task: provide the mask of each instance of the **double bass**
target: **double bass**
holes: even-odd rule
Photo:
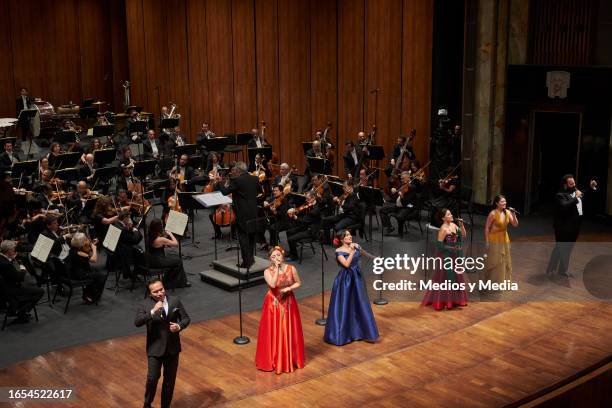
[[[213,224],[220,226],[227,226],[233,224],[235,221],[235,213],[233,207],[229,204],[222,204],[217,207],[213,215]]]
[[[411,134],[406,140],[401,149],[400,154],[388,179],[387,184],[386,193],[389,194],[392,188],[399,188],[401,183],[400,179],[400,175],[402,171],[409,171],[410,162],[409,158],[405,165],[405,153],[414,136]]]

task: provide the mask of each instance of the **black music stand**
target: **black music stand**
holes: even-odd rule
[[[342,183],[329,181],[327,183],[330,188],[331,192],[332,195],[336,197],[341,196],[344,194],[344,187]]]
[[[307,157],[308,166],[310,170],[311,174],[314,173],[324,174],[325,175],[330,173],[331,171],[328,160],[323,158]]]
[[[165,118],[160,121],[159,129],[172,129],[179,125],[179,118]]]
[[[369,145],[365,147],[367,148],[369,153],[367,157],[367,160],[371,160],[376,161],[383,160],[385,157],[384,147],[381,145]]]
[[[58,170],[76,167],[82,155],[81,153],[77,152],[67,153],[59,154],[56,159],[57,167],[56,165],[56,170]]]
[[[145,160],[141,161],[138,161],[134,163],[133,175],[138,178],[143,179],[150,175],[154,173],[157,164],[157,160]]]
[[[97,108],[92,106],[87,106],[89,107],[81,107],[79,110],[79,115],[81,119],[92,119],[97,117],[98,110]]]
[[[217,137],[209,139],[203,139],[200,144],[209,152],[223,152],[226,146],[231,142],[230,138],[226,137]]]
[[[180,158],[181,155],[186,154],[189,156],[195,155],[197,150],[197,144],[186,144],[182,146],[176,146],[174,149],[174,156]]]
[[[114,166],[104,167],[95,169],[93,175],[93,179],[94,183],[93,186],[96,186],[99,181],[108,182],[111,178],[115,176],[118,170],[118,168]]]
[[[20,179],[20,185],[21,181],[22,175],[30,176],[35,174],[38,166],[38,160],[30,160],[28,161],[23,161],[14,163],[11,169],[11,179]]]
[[[148,130],[148,121],[144,120],[138,120],[129,123],[129,130],[128,128],[129,133],[135,133],[142,134],[147,132]]]
[[[303,152],[304,155],[308,155],[307,154],[312,148],[313,142],[302,142]]]
[[[235,133],[235,141],[232,143],[238,146],[247,146],[250,141],[253,137],[252,133],[246,132]]]
[[[93,128],[93,137],[97,138],[106,137],[113,135],[115,129],[115,125],[95,125]]]
[[[116,158],[117,153],[114,148],[108,148],[106,149],[100,149],[94,151],[94,161],[100,168],[108,164],[113,162]]]
[[[201,192],[180,192],[180,190],[177,194],[180,206],[183,210],[188,212],[191,224],[191,236],[192,246],[197,248],[199,243],[198,241],[195,241],[195,226],[194,228],[195,221],[194,210],[207,208],[194,198],[196,197],[194,196],[202,194]]]
[[[78,180],[79,178],[79,172],[77,168],[73,167],[71,168],[65,168],[58,170],[55,171],[54,177],[55,177],[67,183]]]

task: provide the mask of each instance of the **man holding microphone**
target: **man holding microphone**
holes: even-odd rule
[[[148,369],[145,393],[144,408],[150,407],[154,399],[162,365],[164,369],[164,377],[162,386],[161,407],[165,408],[169,407],[172,399],[181,348],[179,332],[185,329],[190,324],[190,318],[178,297],[169,299],[166,295],[164,286],[160,280],[156,279],[148,283],[149,297],[138,309],[135,320],[135,326],[140,327],[147,324],[147,343]]]

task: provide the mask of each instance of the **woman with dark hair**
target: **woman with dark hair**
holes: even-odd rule
[[[371,342],[378,340],[379,334],[360,269],[359,262],[360,253],[364,253],[366,256],[373,257],[352,241],[352,237],[349,230],[341,230],[333,241],[336,248],[336,259],[341,268],[333,283],[324,338],[326,342],[340,346],[358,340],[363,340]]]
[[[51,144],[49,152],[46,157],[48,161],[48,166],[53,169],[55,169],[59,165],[58,161],[58,157],[61,153],[61,147],[59,143],[55,142]]]
[[[439,289],[427,291],[421,305],[427,306],[432,305],[435,310],[451,309],[456,306],[467,306],[467,286],[462,271],[455,266],[455,259],[462,257],[462,242],[463,238],[466,234],[466,230],[463,222],[459,221],[459,226],[453,222],[454,218],[450,210],[446,208],[442,208],[438,214],[442,222],[437,238],[436,245],[438,250],[437,255],[441,261],[439,267],[434,274],[432,280],[432,284],[446,284],[452,287],[446,290]],[[452,265],[447,261],[449,258],[453,260]]]
[[[303,368],[305,364],[305,356],[304,339],[300,315],[297,302],[293,292],[301,286],[301,281],[296,268],[284,262],[284,250],[278,246],[274,246],[269,252],[270,265],[264,272],[264,277],[269,288],[264,299],[258,333],[257,349],[255,359],[256,366],[259,370],[268,371],[275,371],[277,375],[286,372],[292,372],[297,368]]]
[[[515,212],[508,210],[505,196],[499,194],[494,198],[493,203],[494,208],[489,214],[487,218],[484,231],[487,250],[487,256],[485,264],[485,280],[490,280],[494,283],[502,283],[506,280],[512,280],[512,264],[510,250],[510,241],[507,229],[509,222],[514,228],[518,227],[518,220]]]
[[[163,224],[161,219],[156,218],[151,221],[148,228],[147,244],[149,249],[150,261],[149,265],[154,268],[165,268],[169,269],[168,273],[163,277],[164,285],[171,288],[189,287],[192,284],[187,280],[182,261],[179,256],[172,254],[166,256],[164,247],[178,247],[179,244],[177,239],[171,232],[163,230]]]

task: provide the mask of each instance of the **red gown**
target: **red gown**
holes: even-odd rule
[[[259,370],[268,371],[274,371],[278,374],[285,372],[292,372],[297,368],[303,368],[305,364],[305,355],[304,340],[300,316],[297,301],[292,291],[281,295],[280,290],[295,283],[292,272],[294,267],[287,264],[284,273],[279,273],[276,288],[270,288],[264,299],[258,335],[257,348],[255,359],[256,366]]]

